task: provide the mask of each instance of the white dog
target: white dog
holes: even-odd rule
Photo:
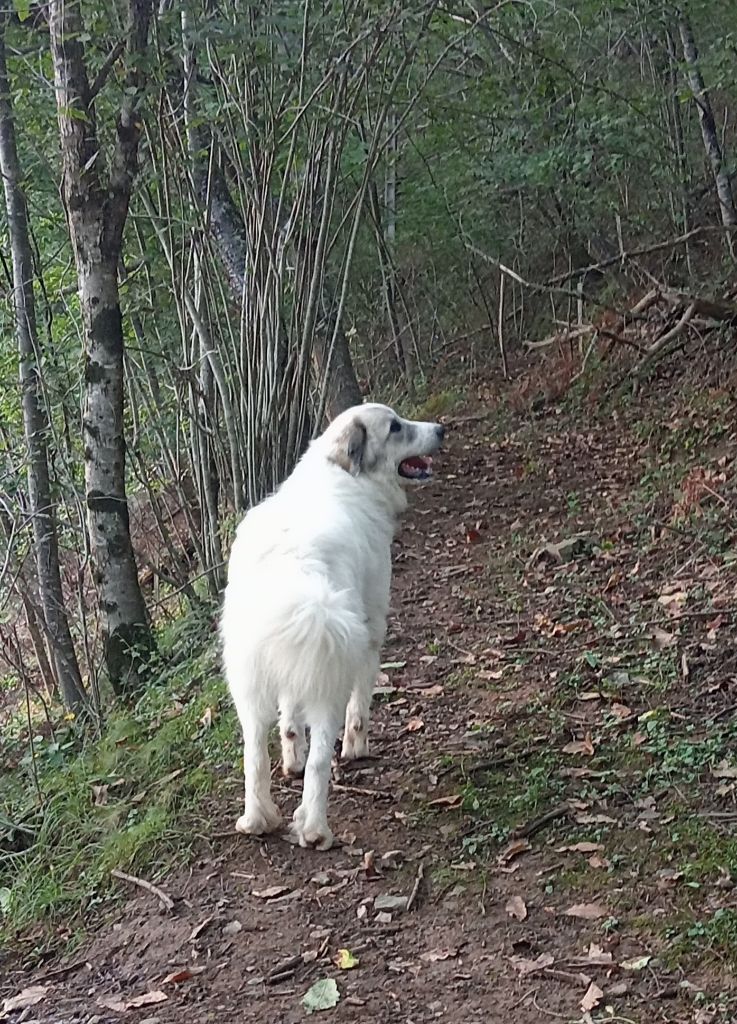
[[[367,404],[344,411],[311,446],[280,490],[250,511],[238,528],[231,555],[221,624],[225,672],[242,727],[244,742],[245,810],[235,827],[243,833],[262,834],[279,828],[280,814],[270,795],[269,729],[279,719],[284,774],[305,774],[302,802],[295,812],[292,828],[301,846],[329,849],[334,839],[327,823],[327,800],[332,752],[344,716],[343,758],[358,758],[368,754],[368,725],[372,691],[380,666],[380,649],[385,637],[391,575],[390,547],[399,515],[406,509],[405,483],[431,477],[431,457],[443,440],[443,426],[403,420],[385,405]],[[309,756],[307,752],[306,726],[310,731]]]

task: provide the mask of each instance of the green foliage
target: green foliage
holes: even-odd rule
[[[0,740],[6,769],[0,778],[0,924],[0,939],[10,943],[17,931],[40,919],[53,929],[63,920],[71,928],[81,914],[110,897],[116,884],[109,873],[116,868],[128,871],[151,870],[158,876],[187,855],[195,830],[207,834],[213,822],[200,819],[202,802],[218,779],[240,775],[239,731],[217,672],[216,656],[208,622],[189,617],[164,630],[159,638],[160,665],[154,683],[134,708],[112,709],[102,739],[81,736],[71,722],[56,727],[50,739],[40,732],[32,738],[32,751],[23,733]]]

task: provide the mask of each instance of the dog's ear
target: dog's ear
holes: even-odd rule
[[[367,442],[367,430],[361,419],[354,419],[339,436],[329,456],[333,461],[347,472],[357,477],[363,468]]]

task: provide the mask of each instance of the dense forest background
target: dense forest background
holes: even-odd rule
[[[538,1022],[543,1019],[711,1024],[737,1020],[737,644],[737,349],[737,23],[734,2],[634,0],[326,0],[0,0],[0,854],[0,1018],[83,1021],[156,1003],[156,1019],[302,1020],[315,980],[341,1020]],[[220,670],[216,622],[233,531],[244,512],[281,482],[329,417],[367,397],[449,426],[434,482],[417,493],[396,543],[392,608],[372,724],[372,760],[332,768],[331,807],[342,841],[329,855],[235,836],[231,828],[242,793],[240,735]],[[274,790],[287,817],[301,785],[274,772]]]
[[[516,399],[531,406],[605,366],[612,382],[634,381],[693,324],[714,326],[732,320],[737,35],[729,5],[700,0],[678,6],[645,0],[415,3],[251,4],[238,0],[30,4],[17,0],[0,22],[0,156],[6,200],[2,228],[0,376],[2,675],[101,723],[107,690],[136,692],[156,648],[156,624],[218,597],[233,523],[282,479],[325,418],[368,395],[410,404],[486,368],[520,379]],[[553,355],[558,359],[538,395],[522,370]],[[639,330],[656,306],[658,323]]]

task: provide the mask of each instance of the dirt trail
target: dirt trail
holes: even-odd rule
[[[418,493],[396,547],[393,611],[373,723],[371,761],[335,768],[329,818],[344,844],[326,854],[300,850],[277,838],[258,843],[229,833],[240,800],[240,780],[214,808],[209,849],[185,874],[159,882],[176,904],[170,914],[150,892],[134,893],[66,966],[69,971],[46,979],[51,993],[23,1021],[100,1024],[122,1019],[168,1022],[296,1022],[306,1019],[301,999],[316,979],[335,979],[340,1002],[318,1020],[469,1024],[538,1024],[543,1021],[699,1022],[728,1019],[714,1006],[692,1000],[697,987],[724,991],[732,982],[726,967],[712,972],[706,983],[659,958],[667,948],[658,920],[673,911],[674,887],[657,880],[669,866],[670,838],[659,800],[640,785],[651,762],[637,739],[637,717],[659,702],[633,683],[631,609],[653,599],[663,579],[676,577],[687,557],[672,551],[666,569],[627,539],[634,529],[628,498],[648,458],[647,444],[614,438],[609,422],[581,431],[556,417],[503,430],[484,404],[454,420],[434,484]],[[105,1000],[125,1000],[153,991],[165,992],[167,1000],[122,1013],[103,1006]],[[278,801],[288,815],[296,804],[299,784],[276,780]],[[536,548],[585,532],[592,535],[563,553]],[[411,908],[379,911],[382,896],[411,896]],[[4,979],[8,993],[44,978],[38,973]],[[334,965],[340,949],[348,949],[360,963],[348,971]],[[602,695],[606,659],[621,678]],[[703,677],[722,671],[704,651]],[[162,980],[183,969],[193,974],[178,983]],[[584,684],[569,685],[574,665]],[[599,761],[608,745],[615,760]]]

